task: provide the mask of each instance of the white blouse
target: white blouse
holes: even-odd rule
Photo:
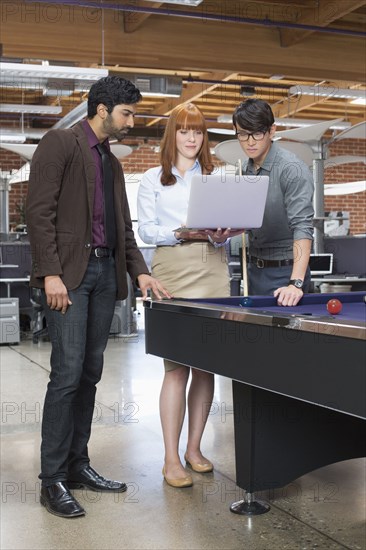
[[[161,166],[154,167],[145,172],[142,178],[138,193],[137,203],[138,221],[138,232],[141,239],[147,244],[154,244],[158,246],[171,246],[181,242],[174,237],[174,230],[185,224],[186,220],[191,181],[193,175],[202,173],[200,163],[196,160],[192,168],[185,172],[184,178],[180,175],[177,169],[173,167],[172,172],[176,177],[177,181],[174,185],[163,186],[160,181],[162,170]]]

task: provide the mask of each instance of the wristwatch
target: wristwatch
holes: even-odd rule
[[[228,240],[228,239],[222,242],[216,242],[212,239],[210,235],[208,234],[207,236],[208,240],[214,247],[215,248],[219,248],[225,246]]]
[[[303,280],[299,279],[291,279],[288,284],[291,285],[292,285],[299,289],[302,289],[304,282]]]

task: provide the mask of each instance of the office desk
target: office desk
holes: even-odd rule
[[[0,283],[3,283],[7,285],[7,297],[10,297],[11,295],[10,288],[12,283],[29,282],[30,278],[31,277],[24,277],[16,278],[12,277],[10,278],[0,278]],[[0,267],[4,267],[5,266],[0,266]]]
[[[333,283],[348,284],[358,282],[362,282],[360,283],[366,282],[366,278],[362,277],[350,276],[345,276],[343,277],[335,275],[334,276],[328,277],[317,277],[311,278],[311,281],[315,283]]]
[[[362,291],[366,290],[366,277],[348,276],[341,276],[333,275],[335,276],[319,277],[312,277],[311,281],[316,289],[323,284],[327,284],[337,286],[336,291],[341,291],[341,286],[351,286],[351,291]],[[330,292],[330,288],[325,291]]]

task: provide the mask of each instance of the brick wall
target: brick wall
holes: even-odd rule
[[[158,140],[149,140],[147,141],[142,139],[140,140],[128,141],[124,140],[124,144],[132,146],[134,149],[132,153],[122,161],[125,174],[142,173],[148,169],[159,164],[159,153],[154,151],[159,147],[160,141]]]
[[[355,234],[366,233],[366,192],[346,195],[325,196],[324,206],[326,211],[350,211],[350,230],[351,234]],[[366,180],[366,165],[363,163],[352,163],[328,168],[325,172],[324,183],[337,183]],[[366,156],[366,140],[360,139],[345,139],[340,142],[335,144],[330,147],[330,157],[343,155]]]
[[[12,185],[9,195],[9,214],[10,224],[13,229],[18,223],[24,223],[24,221],[21,213],[23,209],[28,186],[27,182]],[[21,159],[18,155],[0,148],[0,167],[2,171],[15,171],[19,169],[24,165],[25,161]]]
[[[352,234],[366,233],[366,192],[349,195],[325,196],[325,210],[333,210],[337,211],[344,210],[350,212]],[[123,142],[134,147],[133,152],[122,162],[126,173],[140,173],[159,163],[159,155],[155,150],[159,145],[159,140],[130,139]],[[366,165],[362,163],[355,163],[328,168],[325,172],[325,183],[338,183],[362,180],[366,180]],[[21,222],[19,208],[21,208],[27,191],[27,183],[13,185],[10,193],[9,204],[10,223],[12,227]],[[366,140],[345,139],[330,148],[330,156],[349,155],[366,155]],[[17,170],[25,163],[16,154],[0,149],[0,165],[2,170]]]

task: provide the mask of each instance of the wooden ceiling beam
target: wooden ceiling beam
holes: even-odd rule
[[[23,19],[20,6],[18,13],[8,17],[2,27],[3,57],[10,57],[75,61],[82,65],[96,63],[111,66],[116,65],[170,70],[242,73],[259,77],[279,73],[284,74],[286,78],[297,79],[363,81],[365,72],[364,40],[340,35],[333,36],[315,33],[310,41],[289,48],[281,48],[278,43],[278,31],[262,27],[247,27],[244,33],[242,25],[210,22],[205,23],[171,17],[155,16],[146,20],[143,28],[129,34],[124,33],[119,19],[114,17],[112,10],[105,10],[104,31],[100,20],[88,21],[82,11],[74,6],[70,16],[66,9],[60,11],[60,16],[52,25],[44,18],[32,25],[29,19]],[[25,44],[24,35],[28,38]]]
[[[124,20],[123,25],[125,33],[133,33],[142,26],[143,22],[152,15],[149,13],[136,12],[130,11],[132,12],[124,12]],[[143,1],[137,4],[139,7],[160,8],[164,2],[143,2]]]
[[[329,2],[329,0],[319,0],[319,4],[310,11],[306,11],[301,19],[295,22],[306,25],[313,25],[319,27],[327,27],[333,22],[358,9],[366,4],[366,0],[342,0],[338,2]],[[317,31],[303,30],[279,29],[281,47],[287,48],[302,41]]]

